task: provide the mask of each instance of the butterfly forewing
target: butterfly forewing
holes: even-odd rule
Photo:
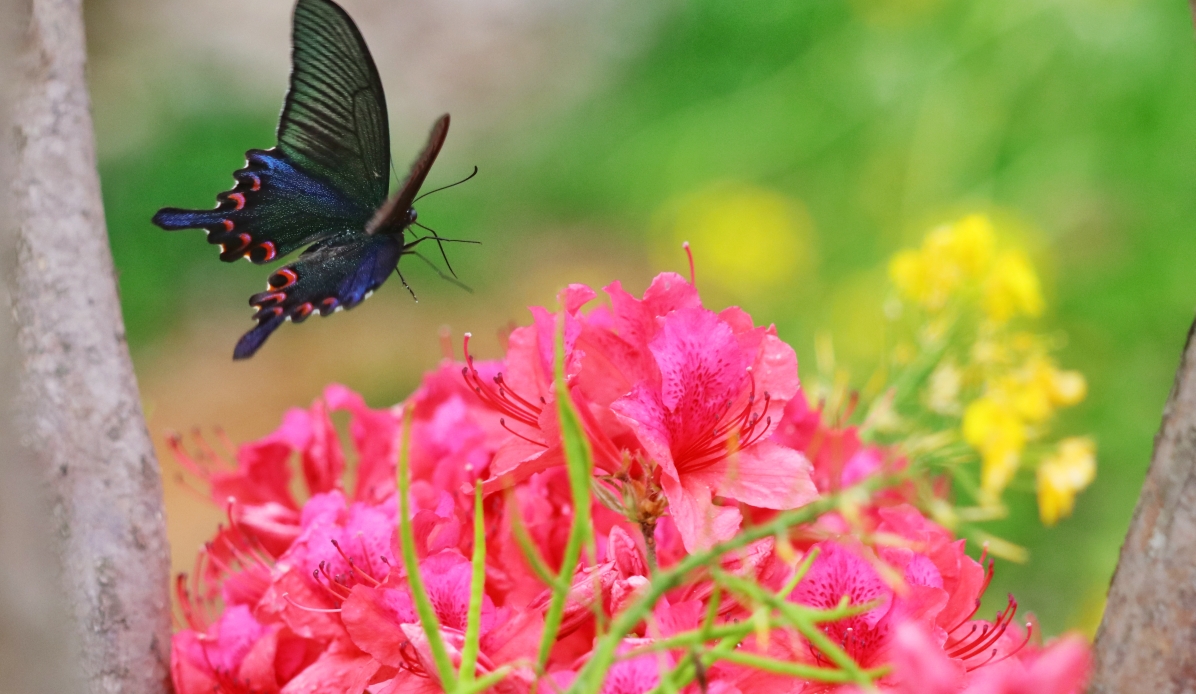
[[[294,14],[291,82],[278,127],[278,147],[297,164],[333,184],[371,212],[379,207],[387,197],[390,160],[390,148],[386,105],[382,85],[375,64],[357,27],[343,9],[328,0],[298,0]]]

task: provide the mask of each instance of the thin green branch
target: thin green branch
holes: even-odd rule
[[[829,660],[848,674],[849,680],[859,683],[869,683],[870,679],[853,659],[839,645],[834,643],[816,624],[820,621],[833,621],[847,615],[841,613],[853,608],[862,607],[848,605],[842,600],[837,610],[817,611],[818,619],[812,618],[812,611],[783,599],[764,590],[754,582],[715,569],[714,578],[727,588],[746,595],[758,603],[776,610],[789,620],[793,627],[797,628],[807,640]]]
[[[740,650],[733,650],[724,654],[721,660],[773,673],[814,681],[833,683],[843,683],[857,681],[854,677],[844,670],[811,666],[776,659]],[[868,682],[889,672],[888,667],[862,671]]]
[[[601,688],[602,677],[612,664],[619,642],[645,618],[662,596],[679,585],[688,574],[697,569],[714,564],[722,555],[741,548],[755,541],[778,534],[796,525],[812,521],[837,506],[843,494],[859,493],[884,485],[888,478],[873,478],[840,494],[825,496],[798,509],[783,512],[767,523],[745,529],[732,539],[719,543],[708,549],[690,554],[672,567],[657,574],[644,594],[620,613],[612,622],[609,632],[597,642],[591,656],[568,691],[572,694],[594,694]]]
[[[481,480],[476,481],[474,500],[474,544],[471,562],[471,575],[470,598],[465,635],[461,655],[461,663],[459,673],[461,687],[466,687],[474,681],[477,657],[480,646],[480,636],[481,616],[484,594],[486,552],[485,539],[485,523]]]
[[[420,574],[409,510],[409,459],[410,437],[414,409],[408,404],[404,406],[399,455],[396,468],[399,510],[398,528],[403,562],[415,607],[428,642],[442,686],[445,691],[454,691],[457,687],[457,679],[440,630],[440,625]]]
[[[558,584],[557,577],[553,575],[546,561],[540,553],[529,533],[514,498],[513,494],[508,494],[507,502],[512,511],[512,528],[515,539],[529,565],[538,578],[549,588],[553,588]]]
[[[587,549],[591,563],[596,555],[591,516],[591,501],[592,455],[587,437],[573,405],[564,373],[564,322],[562,318],[555,345],[555,371],[554,388],[560,425],[562,450],[565,458],[573,504],[573,519],[557,581],[552,586],[552,597],[547,612],[537,660],[537,673],[543,673],[559,630],[572,580],[583,546]]]

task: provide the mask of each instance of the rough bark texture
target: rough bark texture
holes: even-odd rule
[[[1107,606],[1095,645],[1096,664],[1090,693],[1150,692],[1154,694],[1196,693],[1196,339],[1196,323],[1190,330],[1177,377],[1165,409],[1151,464],[1124,544],[1109,593]]]
[[[19,446],[12,394],[16,388],[15,328],[10,311],[0,311],[0,481],[0,556],[4,564],[0,576],[0,681],[5,691],[14,694],[60,694],[82,691],[73,663],[70,630],[59,584],[54,578],[58,574],[46,511],[49,498],[29,454]],[[0,278],[0,306],[8,306],[15,248],[16,222],[10,208],[14,165],[11,143],[12,75],[16,74],[16,48],[19,44],[21,20],[16,3],[0,0],[0,74],[11,78],[0,81],[0,147]]]
[[[51,491],[52,507],[43,509],[45,525],[53,530],[61,564],[65,602],[73,620],[79,664],[89,692],[147,694],[167,691],[169,646],[168,558],[159,471],[142,415],[136,383],[127,349],[102,208],[85,74],[85,42],[80,0],[27,0],[14,119],[16,166],[13,200],[18,224],[15,277],[11,291],[16,322],[21,442]]]

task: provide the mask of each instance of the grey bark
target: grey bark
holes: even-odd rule
[[[1196,693],[1196,342],[1196,322],[1190,330],[1174,385],[1166,405],[1150,466],[1121,553],[1094,648],[1095,664],[1090,693],[1151,692],[1157,694]]]
[[[0,474],[0,555],[4,564],[0,576],[0,681],[11,694],[59,694],[82,691],[70,646],[70,629],[56,579],[58,572],[44,509],[48,507],[47,496],[29,454],[18,445],[12,398],[16,385],[14,340],[15,330],[10,311],[0,311]],[[8,281],[12,276],[16,226],[10,204],[14,166],[12,146],[0,147],[0,275]],[[16,48],[19,42],[21,24],[16,3],[0,1],[0,75],[16,75]],[[12,131],[12,79],[0,80],[0,133],[5,133],[4,145],[12,144],[7,137]],[[0,306],[7,306],[9,281],[0,283]]]
[[[10,289],[16,328],[19,439],[52,502],[41,510],[44,525],[52,531],[59,562],[63,600],[72,622],[75,656],[88,692],[147,694],[167,691],[169,666],[169,569],[159,471],[143,418],[135,379],[126,344],[101,201],[85,72],[85,46],[81,0],[24,0],[19,73],[13,115],[16,169],[12,193],[16,222],[16,263]]]

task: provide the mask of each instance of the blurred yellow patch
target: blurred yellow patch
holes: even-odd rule
[[[745,184],[723,183],[677,199],[668,205],[659,218],[668,231],[667,257],[675,258],[680,243],[689,240],[695,255],[699,283],[711,283],[738,296],[752,296],[790,282],[798,281],[813,268],[815,257],[812,235],[812,222],[802,203],[774,191]]]
[[[1038,469],[1037,482],[1040,517],[1045,525],[1053,525],[1060,519],[1071,514],[1074,507],[1075,496],[1093,481],[1096,472],[1095,445],[1092,440],[1084,437],[1072,437],[1061,441],[1056,452],[1043,460]]]
[[[890,277],[902,297],[932,311],[941,310],[954,295],[970,281],[977,280],[987,269],[992,260],[995,237],[989,218],[979,215],[971,215],[952,225],[944,226],[928,234],[920,249],[904,250],[895,255],[890,264]]]
[[[1041,314],[1044,304],[1037,275],[1026,257],[1020,251],[1006,251],[997,258],[984,284],[984,309],[989,318],[999,323],[1003,323],[1018,315],[1024,315],[1034,317]]]
[[[1026,442],[1025,426],[1015,410],[1007,404],[987,396],[976,400],[969,404],[964,413],[962,427],[965,440],[981,453],[981,486],[984,493],[992,498],[988,501],[996,501],[1019,467],[1021,454]]]

